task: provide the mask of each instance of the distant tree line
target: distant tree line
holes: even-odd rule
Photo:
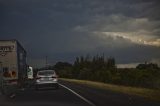
[[[108,83],[123,85],[132,86],[143,87],[160,89],[160,69],[157,64],[149,63],[140,64],[135,68],[123,68],[119,69],[116,67],[116,63],[114,58],[112,57],[106,58],[103,56],[101,56],[97,55],[92,57],[88,55],[87,56],[83,56],[77,57],[76,58],[73,64],[72,64],[65,62],[57,62],[54,66],[50,66],[42,68],[40,69],[54,69],[58,73],[59,77],[70,78],[86,80],[97,81],[101,82]],[[38,68],[37,71],[39,70]]]

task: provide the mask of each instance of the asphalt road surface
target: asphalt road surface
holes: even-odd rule
[[[82,85],[70,83],[71,82],[61,81],[62,84],[68,86],[73,90],[78,93],[82,96],[86,98],[90,101],[97,106],[160,106],[160,102],[157,102],[145,99],[141,97],[130,95],[125,94],[116,92],[113,92],[109,90],[105,90],[97,89],[95,88]]]
[[[60,81],[61,84],[65,85],[70,88],[79,94],[84,97],[95,105],[98,106],[160,106],[160,102],[153,101],[145,99],[141,97],[130,95],[125,94],[116,92],[98,89],[86,86],[68,82],[64,81]]]
[[[146,99],[135,96],[132,96],[120,93],[116,93],[111,91],[106,91],[89,87],[82,85],[75,84],[63,81],[60,81],[60,87],[58,90],[52,89],[35,90],[34,87],[30,87],[26,89],[23,91],[19,91],[15,97],[16,98],[10,99],[5,97],[1,95],[0,96],[0,106],[119,106],[160,106],[160,103],[153,101],[146,100]]]
[[[26,89],[23,91],[22,90],[17,93],[15,97],[15,98],[12,99],[4,97],[5,96],[0,95],[0,106],[91,106],[91,105],[82,99],[78,96],[67,89],[61,86],[60,86],[58,90],[54,89],[47,89],[35,90],[34,88],[30,88]]]

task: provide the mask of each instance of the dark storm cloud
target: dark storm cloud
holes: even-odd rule
[[[18,39],[28,51],[28,57],[32,65],[39,62],[40,66],[45,63],[43,59],[46,55],[50,58],[49,62],[53,63],[57,61],[72,61],[75,57],[80,55],[91,54],[91,55],[104,53],[107,56],[115,56],[117,61],[124,63],[144,61],[149,60],[156,59],[160,58],[159,54],[160,36],[160,14],[159,16],[160,8],[160,2],[157,0],[44,0],[0,0],[0,39]]]

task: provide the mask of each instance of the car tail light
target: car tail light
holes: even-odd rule
[[[57,75],[53,75],[52,78],[58,78]]]
[[[52,76],[52,78],[58,78],[56,76]]]
[[[36,79],[40,79],[42,77],[37,76]]]

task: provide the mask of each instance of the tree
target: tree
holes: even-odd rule
[[[146,64],[141,64],[137,65],[137,67],[135,68],[140,69],[159,69],[158,65],[153,63],[144,63]]]
[[[57,62],[54,66],[54,68],[57,73],[60,77],[72,77],[72,64],[65,62]]]
[[[109,59],[108,57],[107,63],[107,67],[110,68],[115,68],[116,67],[115,63],[115,59],[111,57]]]

